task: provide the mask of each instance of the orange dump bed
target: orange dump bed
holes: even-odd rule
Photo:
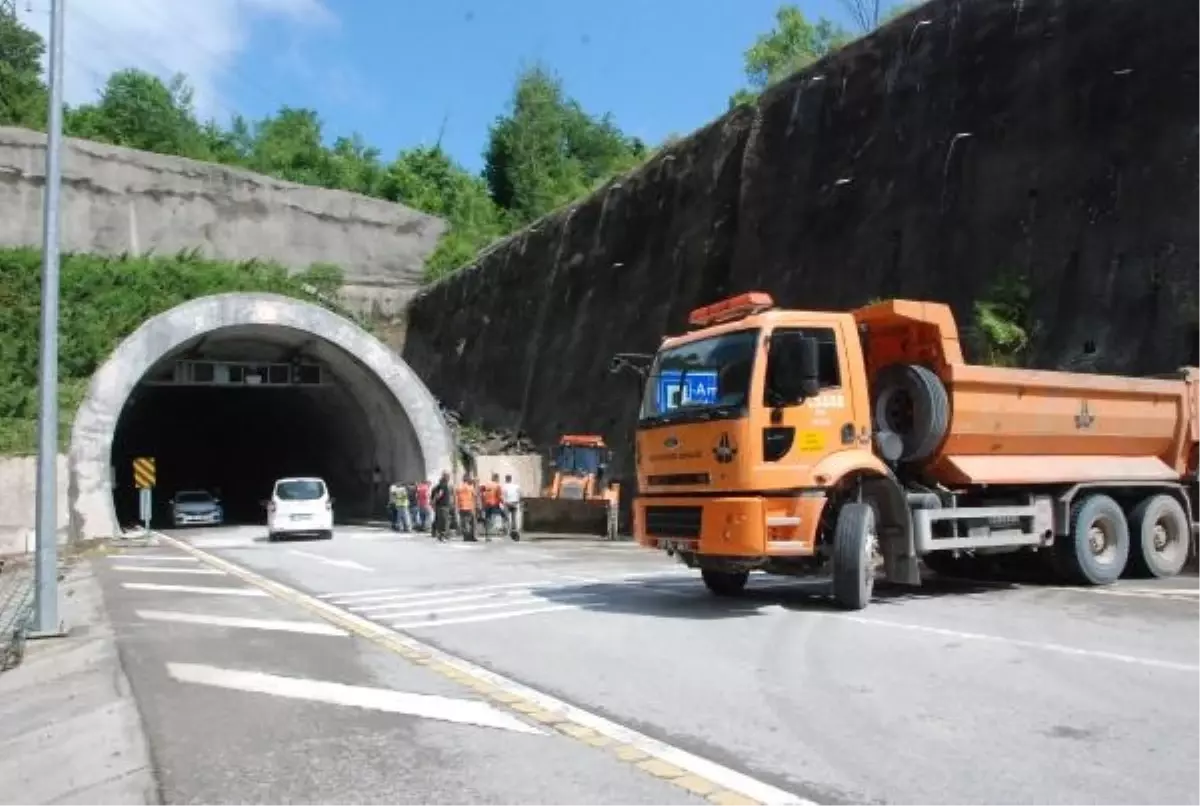
[[[1174,480],[1196,473],[1200,371],[1195,368],[1182,369],[1178,378],[1140,378],[968,365],[963,361],[956,324],[947,305],[893,300],[856,311],[855,320],[867,326],[868,373],[897,360],[933,366],[948,390],[951,409],[949,429],[939,451],[929,461],[929,469],[946,484],[1037,484],[1109,479],[1134,480]]]

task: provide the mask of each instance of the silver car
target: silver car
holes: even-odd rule
[[[192,525],[219,525],[223,523],[224,514],[220,499],[203,490],[179,491],[170,501],[173,523],[176,527]]]

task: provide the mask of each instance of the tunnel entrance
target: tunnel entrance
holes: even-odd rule
[[[451,439],[431,394],[396,354],[353,323],[317,306],[271,295],[222,295],[188,302],[149,321],[123,343],[93,379],[89,396],[76,418],[71,447],[72,525],[75,536],[107,536],[138,522],[138,496],[133,477],[133,459],[143,456],[155,458],[154,526],[170,527],[170,498],[178,492],[203,490],[220,498],[228,523],[264,523],[265,513],[260,502],[269,497],[274,480],[288,476],[320,476],[328,483],[338,520],[382,516],[389,481],[427,479],[450,467]]]

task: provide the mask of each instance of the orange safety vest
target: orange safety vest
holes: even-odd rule
[[[458,510],[472,510],[475,508],[474,503],[474,491],[471,485],[464,483],[457,486],[455,491]]]
[[[498,484],[491,482],[481,485],[482,498],[484,506],[489,507],[498,507],[500,503],[500,488]]]

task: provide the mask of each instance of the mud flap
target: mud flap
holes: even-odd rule
[[[876,526],[887,580],[892,583],[916,586],[921,586],[920,564],[916,553],[912,517],[903,489],[894,478],[876,476],[863,481],[863,493],[875,506],[877,517]]]

